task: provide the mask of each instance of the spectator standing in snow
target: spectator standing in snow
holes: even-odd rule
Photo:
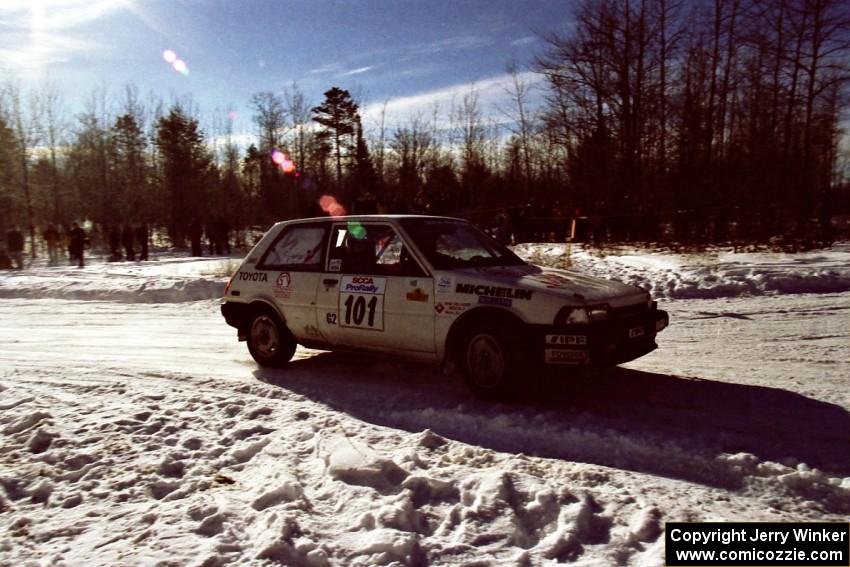
[[[110,250],[110,261],[117,261],[122,259],[122,254],[120,249],[121,245],[121,234],[117,226],[113,225],[110,229],[108,237]]]
[[[53,224],[49,224],[43,233],[43,237],[47,246],[49,261],[49,266],[54,266],[58,265],[58,255],[59,233]]]
[[[86,239],[86,233],[76,222],[72,224],[72,228],[69,234],[69,252],[71,261],[78,260],[78,267],[84,267],[84,251]]]
[[[202,256],[202,247],[201,242],[203,234],[203,228],[197,220],[194,220],[190,225],[188,229],[188,235],[191,243],[193,256]]]
[[[146,224],[142,224],[135,229],[135,236],[140,248],[139,261],[148,261],[148,242],[149,238],[148,229]]]
[[[7,247],[12,260],[14,260],[16,269],[23,269],[23,257],[24,239],[23,235],[17,226],[14,226],[7,234]]]
[[[134,231],[130,225],[124,225],[121,234],[121,240],[125,252],[125,256],[128,261],[135,261],[134,240]]]
[[[218,225],[218,231],[220,240],[221,248],[221,253],[229,256],[231,253],[231,249],[229,241],[230,234],[231,228],[228,222],[220,218]]]

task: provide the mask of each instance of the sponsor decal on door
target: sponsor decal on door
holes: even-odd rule
[[[355,328],[367,330],[383,331],[384,294],[386,287],[386,278],[370,276],[344,276],[342,280],[339,299],[337,324],[341,327]]]

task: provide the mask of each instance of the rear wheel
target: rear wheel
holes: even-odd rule
[[[249,351],[256,362],[263,366],[280,366],[288,362],[294,354],[297,345],[293,336],[277,315],[267,311],[259,311],[251,320],[248,328],[247,341]]]
[[[460,352],[459,361],[464,374],[466,383],[475,394],[481,397],[491,399],[501,399],[511,392],[514,382],[515,360],[515,348],[504,332],[499,329],[489,329],[479,326],[467,333]]]

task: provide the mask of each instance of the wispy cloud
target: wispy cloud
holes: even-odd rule
[[[375,66],[366,66],[354,69],[353,69],[343,73],[339,76],[350,76],[365,73],[375,68]]]
[[[485,47],[493,44],[494,40],[489,37],[473,34],[469,35],[456,36],[439,40],[418,44],[410,47],[408,51],[414,55],[430,55],[437,54],[448,51],[469,50]]]
[[[479,107],[484,118],[491,118],[498,121],[504,120],[504,115],[498,111],[497,107],[507,105],[507,92],[511,79],[510,75],[504,74],[473,83],[461,83],[409,96],[389,99],[386,103],[386,120],[388,124],[400,124],[418,115],[426,115],[433,111],[435,104],[439,108],[442,119],[446,119],[452,106],[460,104],[464,97],[473,92],[477,95]],[[377,120],[384,106],[384,101],[367,105],[363,110],[364,117],[373,122]],[[543,76],[530,71],[518,74],[520,80],[533,85],[541,84]]]
[[[63,63],[69,61],[73,54],[93,51],[99,46],[94,42],[63,34],[38,34],[35,41],[30,43],[30,36],[23,34],[11,34],[6,38],[11,40],[0,45],[0,66],[18,70],[36,70],[45,65]],[[16,36],[20,41],[14,41]]]
[[[22,74],[40,73],[45,65],[66,62],[77,53],[91,51],[97,47],[96,43],[74,32],[74,28],[99,19],[130,4],[130,0],[44,0],[40,2],[29,0],[4,0],[0,5],[0,59],[2,67],[14,70]]]
[[[528,45],[535,42],[539,39],[535,36],[526,36],[515,40],[511,42],[511,45],[516,46]]]
[[[339,64],[335,63],[325,64],[319,67],[312,69],[307,72],[310,74],[322,74],[339,73],[341,69]]]
[[[39,27],[45,31],[69,29],[91,21],[99,19],[107,14],[131,5],[131,0],[49,0],[35,3],[31,0],[4,0],[0,5],[0,17],[6,25],[20,28]]]

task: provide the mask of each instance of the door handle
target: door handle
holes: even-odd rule
[[[332,287],[338,284],[339,279],[325,278],[322,282],[328,287]]]

